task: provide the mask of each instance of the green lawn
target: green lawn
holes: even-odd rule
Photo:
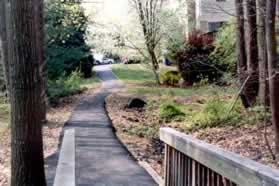
[[[155,83],[155,79],[153,73],[146,65],[138,64],[124,65],[122,64],[112,65],[112,70],[115,75],[124,82],[128,83],[137,84],[134,86],[128,86],[128,91],[135,94],[144,95],[155,95],[162,96],[160,95],[178,96],[182,96],[205,95],[223,95],[228,94],[230,95],[235,93],[234,87],[222,87],[210,85],[206,86],[199,87],[183,88],[176,88],[170,87],[160,86]],[[161,69],[169,68],[169,69],[174,71],[175,67],[162,67]]]
[[[144,65],[140,64],[132,64],[126,65],[120,64],[116,64],[112,66],[112,70],[113,72],[118,78],[127,83],[150,83],[155,82],[155,78],[153,72]]]
[[[197,87],[185,88],[180,88],[164,87],[160,87],[156,86],[152,87],[148,86],[149,87],[134,87],[129,89],[129,92],[141,95],[156,95],[161,96],[165,95],[172,96],[189,96],[200,95],[198,96],[207,95],[231,95],[235,93],[235,90],[231,87],[221,87],[208,85],[208,86]]]
[[[99,86],[100,81],[96,75],[92,75],[94,76],[91,78],[86,79],[82,79],[81,86],[82,87],[89,88],[93,88]]]

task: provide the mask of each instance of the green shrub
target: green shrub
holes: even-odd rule
[[[236,44],[236,24],[234,20],[231,20],[230,22],[226,24],[220,29],[219,29],[214,42],[215,50],[211,53],[210,58],[212,59],[213,63],[219,66],[223,71],[228,72],[234,74],[236,74],[237,63]]]
[[[81,84],[81,80],[80,73],[76,72],[73,72],[71,75],[67,76],[63,76],[60,78],[56,80],[49,80],[47,85],[47,94],[49,98],[50,102],[53,101],[55,101],[56,98],[69,96],[74,94],[79,93],[82,91]]]
[[[220,71],[218,70],[218,66],[212,63],[211,58],[209,57],[211,53],[214,49],[213,43],[213,39],[210,35],[206,35],[199,31],[193,31],[189,36],[185,44],[184,48],[176,53],[176,60],[178,64],[178,68],[180,73],[182,77],[188,85],[193,85],[193,84],[201,81],[202,79],[207,78],[210,83],[215,81],[221,77]]]
[[[128,59],[127,64],[138,64],[142,62],[143,61],[142,57],[136,56],[130,56]]]
[[[178,71],[172,70],[161,70],[160,73],[160,80],[162,84],[170,86],[175,86],[180,82],[178,81],[182,78],[181,77]]]
[[[204,77],[200,78],[200,81],[193,84],[194,88],[195,87],[205,86],[208,85],[209,81],[208,77]]]
[[[80,3],[71,2],[58,0],[46,0],[45,13],[44,27],[46,35],[45,40],[46,71],[49,79],[57,79],[63,75],[68,75],[75,70],[80,69],[85,76],[89,73],[83,69],[91,69],[93,65],[93,58],[91,55],[90,47],[88,47],[85,41],[85,37],[87,28],[87,24],[88,20],[84,13],[84,11]]]
[[[159,107],[159,117],[164,120],[164,121],[169,122],[173,120],[177,120],[180,121],[184,118],[185,114],[177,104],[173,102],[169,102],[165,103],[162,103]]]
[[[230,114],[228,111],[232,103],[227,101],[223,101],[218,97],[216,98],[205,103],[204,107],[202,111],[193,116],[192,121],[192,129],[197,129],[202,128],[213,127],[229,125],[236,125],[240,124],[242,118],[241,113],[241,107],[239,103]]]

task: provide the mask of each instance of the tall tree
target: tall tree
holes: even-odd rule
[[[42,122],[45,123],[47,119],[46,118],[46,104],[47,100],[46,95],[46,88],[45,71],[45,67],[44,40],[44,18],[43,14],[44,10],[44,1],[42,0],[38,0],[38,8],[35,10],[37,11],[36,14],[37,15],[36,20],[37,25],[36,23],[37,29],[36,27],[37,33],[37,38],[38,42],[37,43],[37,47],[39,51],[39,55],[40,69],[39,68],[40,75],[41,95],[41,101],[40,114]]]
[[[0,63],[2,64],[3,68],[4,76],[6,87],[7,91],[8,90],[9,84],[9,80],[8,76],[9,72],[9,68],[8,64],[7,55],[8,50],[7,49],[7,36],[6,19],[6,13],[5,0],[1,0],[0,3]]]
[[[266,31],[265,26],[265,22],[266,4],[266,0],[257,0],[257,6],[258,30],[258,46],[259,66],[259,99],[261,104],[265,105],[269,105],[269,98],[268,94],[269,90],[267,76],[268,78],[267,61],[266,41],[265,34]]]
[[[9,66],[10,95],[11,109],[11,186],[42,186],[46,185],[44,169],[43,144],[42,137],[42,116],[37,112],[41,107],[42,101],[41,90],[40,64],[42,64],[41,49],[40,45],[42,44],[39,38],[41,37],[41,30],[38,29],[40,24],[39,19],[41,12],[42,1],[34,0],[26,0],[22,1],[16,0],[7,0],[6,13],[8,57],[7,55]]]
[[[268,64],[269,81],[270,99],[270,104],[272,115],[272,122],[274,127],[275,137],[275,145],[276,155],[277,161],[279,158],[279,75],[277,71],[278,70],[277,55],[276,48],[277,50],[276,33],[275,21],[276,13],[276,0],[266,0],[267,4],[266,5],[266,36]]]
[[[242,85],[246,82],[247,74],[246,75],[247,67],[246,49],[245,36],[244,16],[244,11],[243,0],[235,0],[236,13],[237,21],[237,46],[236,44],[237,48],[238,64],[237,62],[238,70],[238,76],[240,84]],[[243,91],[241,91],[240,95],[242,102],[245,107],[249,107],[249,102],[247,98],[245,90]]]
[[[158,72],[159,66],[158,61],[155,50],[161,38],[160,31],[160,27],[159,18],[162,8],[163,0],[132,0],[133,3],[136,8],[139,18],[140,22],[142,26],[143,33],[145,40],[146,47],[151,60],[153,69],[152,69],[155,75],[157,82],[160,83],[159,78]]]
[[[256,0],[246,0],[246,3],[247,27],[247,70],[248,80],[246,85],[244,89],[249,106],[253,106],[256,102],[256,99],[258,95],[259,82],[258,65],[258,55],[257,34],[257,13]]]

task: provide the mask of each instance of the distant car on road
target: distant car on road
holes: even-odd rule
[[[103,58],[102,64],[113,64],[114,63],[114,59],[108,58]]]

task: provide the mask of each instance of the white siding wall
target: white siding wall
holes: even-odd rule
[[[196,12],[197,20],[201,21],[214,22],[221,22],[228,21],[231,17],[230,13],[231,14],[234,14],[235,7],[234,2],[234,0],[227,0],[219,2],[218,2],[215,0],[196,0]]]

